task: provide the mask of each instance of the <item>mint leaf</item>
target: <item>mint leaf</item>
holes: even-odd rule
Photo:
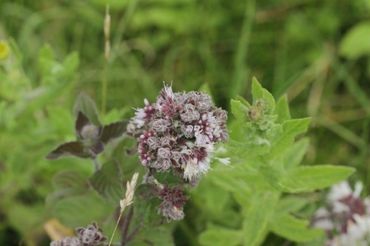
[[[292,241],[299,242],[304,242],[311,241],[315,239],[324,235],[324,231],[317,229],[311,229],[307,226],[309,226],[309,222],[305,220],[298,219],[291,215],[287,214],[282,216],[277,217],[272,220],[271,230],[276,234],[286,238]]]
[[[212,226],[209,228],[200,235],[199,240],[200,244],[206,246],[221,246],[228,245],[232,246],[237,245],[241,245],[242,235],[243,237],[243,232],[239,230],[233,230],[218,226]]]
[[[280,98],[276,105],[276,109],[275,109],[278,116],[278,122],[281,123],[287,120],[291,119],[287,96],[286,95],[281,97]]]
[[[306,192],[313,191],[317,189],[325,188],[347,178],[349,176],[354,172],[354,169],[350,167],[327,165],[318,165],[320,166],[302,167],[295,168],[290,171],[288,171],[282,179],[281,184],[284,190],[284,191],[296,193],[297,192]]]
[[[243,230],[244,240],[243,238],[244,245],[252,246],[259,245],[264,239],[268,231],[268,226],[269,222],[273,215],[278,198],[279,194],[274,192],[264,192],[262,193],[257,193],[252,196],[249,206],[243,211],[244,221],[243,226]]]

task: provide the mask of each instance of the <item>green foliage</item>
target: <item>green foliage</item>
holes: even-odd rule
[[[226,230],[237,231],[241,228],[242,220],[239,203],[247,204],[249,196],[257,186],[266,189],[284,189],[274,173],[284,173],[303,162],[308,165],[319,163],[338,163],[355,167],[359,171],[351,178],[363,180],[366,193],[369,185],[369,90],[370,69],[368,51],[368,39],[369,1],[343,1],[339,4],[333,1],[266,1],[180,0],[137,1],[119,0],[31,1],[3,0],[0,9],[0,39],[8,43],[10,50],[7,58],[0,61],[0,245],[17,245],[21,239],[27,245],[48,245],[42,224],[53,216],[43,203],[46,196],[48,205],[65,196],[76,196],[86,191],[86,186],[76,190],[66,187],[59,194],[50,192],[60,189],[50,185],[55,174],[61,171],[71,173],[84,184],[93,175],[90,161],[73,158],[61,159],[51,163],[43,157],[61,141],[74,141],[74,118],[71,110],[77,96],[82,90],[101,105],[106,104],[107,111],[99,116],[103,125],[120,120],[133,112],[132,108],[141,105],[143,98],[153,99],[163,81],[172,81],[176,90],[194,90],[206,83],[218,105],[227,109],[230,95],[249,95],[249,73],[257,75],[276,98],[274,129],[268,133],[261,130],[267,124],[259,121],[247,127],[248,116],[242,112],[251,106],[241,97],[235,101],[241,108],[242,121],[230,120],[232,141],[225,156],[241,157],[231,163],[233,168],[215,167],[212,175],[203,181],[191,197],[186,220],[175,231],[177,244],[197,245],[196,238],[207,226],[216,225]],[[262,165],[259,157],[269,154],[274,134],[281,135],[282,123],[290,118],[288,100],[291,105],[291,116],[311,116],[313,127],[309,128],[310,143],[300,138],[279,157]],[[131,150],[132,144],[127,140],[109,145],[99,159],[105,165],[113,157],[119,164],[126,181],[138,164],[136,157],[122,154]],[[308,203],[311,211],[317,206],[318,196],[311,197],[282,194],[276,206],[278,210],[296,214]],[[106,4],[110,5],[112,57],[107,64],[104,59],[102,28]],[[283,239],[270,236],[264,245],[279,245],[288,244]],[[101,82],[106,79],[108,83],[108,97],[103,99]],[[249,136],[242,134],[249,131],[264,132],[260,135]],[[286,92],[289,97],[279,97]]]
[[[348,31],[341,42],[340,47],[340,51],[342,55],[350,59],[356,59],[362,56],[366,55],[370,55],[370,23],[368,22],[362,22],[364,23],[360,23]]]
[[[253,105],[239,100],[231,100],[231,108],[235,119],[230,128],[231,136],[230,143],[225,146],[230,152],[231,162],[230,166],[224,166],[218,165],[207,178],[212,180],[218,187],[218,189],[230,192],[240,208],[241,224],[231,228],[225,225],[216,229],[210,226],[200,235],[199,240],[202,245],[212,245],[212,242],[229,242],[233,236],[236,245],[261,245],[270,231],[295,242],[306,242],[314,240],[323,236],[323,231],[309,228],[309,221],[295,217],[294,214],[304,207],[307,203],[307,199],[286,195],[289,193],[310,192],[327,187],[347,178],[354,172],[353,168],[329,165],[299,166],[308,147],[308,139],[295,140],[308,129],[309,118],[291,119],[286,97],[282,97],[277,104],[271,94],[266,90],[254,78],[252,86]],[[206,202],[200,206],[207,206],[212,209]]]

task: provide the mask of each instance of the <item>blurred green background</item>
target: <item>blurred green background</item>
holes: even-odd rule
[[[354,166],[358,171],[352,178],[362,180],[369,195],[370,175],[369,130],[370,100],[370,0],[262,0],[105,0],[39,0],[35,1],[0,0],[0,74],[0,245],[18,245],[19,240],[28,245],[47,245],[48,240],[42,225],[49,217],[44,198],[52,191],[52,175],[66,167],[88,173],[92,168],[83,161],[68,158],[52,163],[43,158],[58,142],[74,139],[72,107],[77,94],[83,90],[96,100],[104,123],[133,114],[131,109],[142,105],[143,98],[154,99],[164,81],[172,84],[175,90],[195,90],[207,86],[218,105],[227,109],[229,99],[238,94],[249,98],[250,77],[255,76],[277,97],[287,92],[294,117],[311,116],[313,122],[310,130],[311,144],[305,163],[330,163]],[[111,23],[111,55],[107,62],[104,57],[104,38],[103,25],[107,3],[110,7]],[[271,241],[269,245],[282,245],[277,241]]]

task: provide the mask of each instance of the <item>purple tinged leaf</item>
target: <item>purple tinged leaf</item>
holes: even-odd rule
[[[99,141],[93,145],[89,148],[88,149],[90,153],[91,157],[95,158],[99,153],[103,152],[104,148],[103,142]]]
[[[121,122],[117,122],[104,126],[102,129],[102,131],[100,140],[105,144],[107,144],[111,139],[119,137],[126,131],[127,122],[125,121],[119,121]]]
[[[52,151],[47,155],[47,159],[53,160],[51,159],[56,159],[62,156],[69,155],[77,156],[82,158],[86,158],[90,156],[84,151],[84,146],[79,142],[76,141],[72,142],[68,142],[61,145],[56,148],[56,149]]]
[[[90,122],[88,118],[87,118],[85,114],[80,111],[79,111],[77,115],[77,118],[75,124],[75,128],[77,136],[81,137],[81,134],[83,127],[89,124],[90,124]]]
[[[95,125],[99,126],[100,124],[97,108],[94,101],[88,95],[84,93],[80,93],[76,101],[74,108],[74,112],[79,113],[77,112],[82,112],[89,120],[91,122]]]

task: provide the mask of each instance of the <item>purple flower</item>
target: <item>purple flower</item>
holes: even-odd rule
[[[165,86],[160,93],[155,103],[150,103],[144,99],[144,108],[137,109],[135,115],[130,121],[127,127],[127,133],[137,138],[138,144],[138,151],[141,164],[146,167],[159,172],[170,171],[181,175],[184,180],[194,183],[205,173],[209,170],[210,159],[212,155],[215,143],[225,141],[228,137],[226,126],[227,116],[227,112],[214,106],[211,99],[207,94],[199,92],[179,93],[174,93],[171,87]]]

